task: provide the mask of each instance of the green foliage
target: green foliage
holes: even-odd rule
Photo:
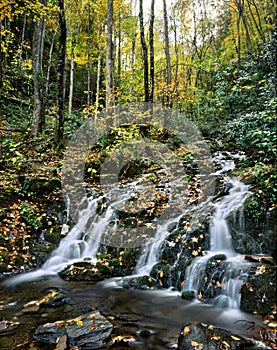
[[[21,217],[27,224],[32,226],[35,227],[40,227],[41,225],[41,223],[38,217],[36,212],[32,206],[27,202],[21,202],[19,206],[19,212]]]
[[[230,143],[235,144],[236,149],[243,151],[251,155],[251,165],[255,161],[261,161],[267,164],[274,162],[277,154],[276,144],[277,140],[276,131],[277,133],[276,121],[273,115],[273,107],[275,104],[274,100],[270,105],[270,109],[263,112],[253,112],[241,115],[231,121],[228,121],[223,127],[223,133],[226,138],[227,144]]]
[[[2,151],[0,154],[0,168],[6,169],[11,167],[16,169],[20,169],[25,161],[26,161],[26,157],[25,156],[18,148],[22,143],[21,141],[16,140],[9,135],[2,139]]]

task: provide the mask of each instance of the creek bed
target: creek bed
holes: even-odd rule
[[[17,349],[51,349],[48,343],[44,346],[40,343],[30,342],[37,326],[50,322],[72,318],[97,308],[105,316],[110,318],[116,325],[115,330],[117,334],[132,336],[135,340],[131,347],[138,350],[149,349],[157,350],[162,349],[174,349],[182,326],[193,321],[208,324],[227,329],[240,336],[249,337],[253,336],[248,329],[251,321],[262,325],[262,320],[258,317],[244,313],[239,310],[231,309],[224,309],[202,303],[198,301],[186,301],[181,298],[180,293],[172,291],[164,291],[125,289],[120,287],[119,279],[111,279],[96,283],[82,282],[68,282],[56,277],[52,277],[39,281],[27,282],[11,287],[6,287],[2,284],[0,285],[1,319],[19,322],[18,328],[0,337],[0,349],[10,350]],[[31,314],[23,313],[24,304],[43,297],[50,291],[59,291],[65,295],[65,303],[57,307],[43,307],[38,311]]]

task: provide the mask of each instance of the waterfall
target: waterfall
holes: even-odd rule
[[[166,238],[170,234],[170,230],[171,226],[175,223],[175,227],[182,215],[178,216],[173,218],[168,221],[162,225],[158,225],[156,232],[155,237],[147,243],[137,263],[135,272],[139,275],[149,275],[153,266],[159,261],[160,256],[161,252],[161,248]]]
[[[155,227],[154,234],[143,241],[141,236],[142,252],[137,262],[135,273],[139,275],[149,275],[154,265],[160,261],[168,237],[188,211],[191,217],[190,226],[195,219],[199,225],[201,213],[209,210],[211,202],[215,209],[210,225],[210,249],[204,256],[194,259],[191,265],[187,267],[183,289],[192,291],[215,304],[232,307],[239,307],[240,302],[239,298],[241,285],[246,280],[249,264],[244,261],[242,256],[236,253],[233,247],[227,220],[231,215],[239,210],[250,193],[247,185],[243,184],[239,179],[228,179],[229,193],[212,203],[212,197],[208,197],[205,202],[191,204],[174,211],[174,215],[165,218],[161,221],[154,221],[148,224]],[[112,186],[106,193],[94,198],[85,198],[79,205],[76,223],[62,240],[57,248],[39,270],[15,277],[14,282],[17,283],[56,274],[68,266],[78,261],[96,261],[101,243],[109,245],[112,241],[114,235],[119,236],[124,228],[117,226],[119,213],[126,203],[133,203],[133,199],[139,198],[139,194],[144,194],[140,201],[152,200],[153,191],[145,181],[147,174],[130,183]],[[221,177],[224,172],[234,168],[233,158],[228,153],[228,160],[219,155],[216,160],[220,165],[222,169],[210,175]],[[160,190],[163,195],[171,188],[166,174],[163,180],[159,185]],[[186,197],[189,191],[185,192],[182,184],[177,192],[180,197]],[[139,233],[136,226],[133,238],[137,237]],[[182,254],[178,254],[174,266],[176,268],[178,260]],[[182,183],[184,179],[181,177],[176,180]],[[241,215],[238,220],[243,224],[243,219]],[[135,204],[131,204],[132,209],[136,210]],[[70,205],[70,201],[67,197],[67,204]],[[185,198],[182,203],[186,203]],[[67,219],[69,215],[68,208]]]
[[[214,202],[215,212],[210,223],[210,250],[203,256],[195,259],[191,265],[186,269],[186,277],[183,289],[193,291],[202,298],[208,299],[211,303],[226,307],[238,308],[240,304],[240,289],[247,277],[247,272],[250,267],[249,263],[243,261],[243,256],[236,253],[233,247],[231,234],[228,225],[227,218],[233,213],[235,213],[242,208],[244,202],[250,193],[248,187],[238,179],[229,179],[228,183],[231,187],[229,194]]]
[[[214,204],[215,209],[215,213],[212,219],[210,230],[211,241],[210,242],[211,248],[209,249],[213,252],[228,252],[228,254],[233,254],[234,252],[232,244],[232,238],[229,231],[227,220],[228,216],[232,213],[237,211],[242,207],[245,200],[249,194],[248,186],[243,183],[237,179],[230,179],[228,183],[231,187],[229,194],[225,196]]]

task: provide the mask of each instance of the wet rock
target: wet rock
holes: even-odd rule
[[[165,242],[162,253],[162,260],[166,261],[171,264],[174,264],[178,255],[182,251],[183,245],[184,236],[186,235],[186,230],[184,229],[175,229],[169,236]]]
[[[137,289],[147,290],[148,289],[156,289],[158,286],[158,281],[151,277],[147,275],[138,277],[130,278],[126,278],[124,279],[122,284],[123,288],[130,289],[132,288]]]
[[[276,270],[274,266],[268,266],[260,264],[256,269],[256,273],[249,276],[246,282],[241,289],[241,309],[246,312],[255,312],[261,315],[265,315],[269,314],[273,307],[276,303]]]
[[[112,276],[112,269],[108,266],[102,263],[98,262],[97,263],[82,261],[84,262],[79,262],[75,263],[69,267],[68,267],[59,273],[60,277],[66,280],[83,281],[99,281]]]
[[[15,330],[19,327],[20,323],[18,322],[16,322],[5,320],[1,321],[0,322],[0,336],[7,335],[7,333],[9,333]]]
[[[39,303],[36,301],[32,301],[24,305],[24,308],[22,310],[23,313],[35,313],[39,311],[40,307]]]
[[[184,291],[183,291],[181,295],[182,299],[187,300],[193,300],[195,297],[195,293],[194,291],[186,290]]]
[[[50,307],[57,307],[63,304],[63,302],[64,294],[59,292],[53,291],[42,298],[38,300],[33,300],[25,304],[23,309],[22,310],[23,313],[35,313],[39,311],[41,306]]]
[[[196,323],[191,323],[184,326],[181,331],[180,335],[178,339],[178,345],[177,350],[191,350],[200,349],[205,350],[226,349],[231,350],[248,349],[253,344],[249,341],[239,336],[235,335],[228,331],[220,328],[216,328],[212,326],[207,326],[202,324]]]
[[[199,298],[203,301],[206,301],[217,296],[221,294],[222,284],[222,279],[224,275],[225,271],[229,269],[228,263],[226,261],[227,257],[223,254],[217,254],[208,259],[206,264],[205,269],[202,273],[203,275],[199,284],[198,293],[201,297]]]
[[[41,325],[35,330],[34,339],[41,342],[56,344],[62,337],[66,338],[69,345],[82,348],[83,347],[91,349],[98,349],[103,348],[107,342],[110,335],[111,335],[113,328],[112,324],[96,310],[92,312],[85,314],[73,319],[64,321],[57,321],[53,323],[48,323]]]
[[[248,234],[241,232],[235,232],[233,229],[232,233],[233,241],[233,246],[236,252],[240,254],[258,254],[262,252],[260,245],[255,239]]]
[[[260,203],[260,199],[255,196],[255,194],[245,201],[243,211],[240,211],[237,216],[231,216],[228,218],[228,222],[233,239],[234,250],[241,254],[265,254],[274,256],[276,260],[276,250],[277,236],[276,234],[277,208],[267,211],[266,208]]]
[[[172,286],[173,285],[172,280],[172,266],[166,262],[162,261],[154,265],[151,271],[150,276],[154,278],[158,283],[157,286],[159,286],[161,288],[168,288]]]
[[[59,178],[51,177],[53,178],[37,177],[23,176],[19,176],[19,182],[22,187],[26,193],[34,195],[44,196],[50,194],[55,190],[61,188],[61,181]]]

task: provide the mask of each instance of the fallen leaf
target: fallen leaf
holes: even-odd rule
[[[230,346],[226,341],[223,341],[220,345],[220,349],[227,350],[231,347]]]
[[[231,335],[231,338],[234,340],[240,341],[241,339],[235,336]]]
[[[183,332],[185,335],[189,333],[190,331],[190,327],[189,326],[185,326],[183,330]]]
[[[191,345],[195,347],[196,347],[200,344],[198,342],[192,341],[191,340]]]
[[[213,333],[211,336],[211,339],[214,340],[220,340],[221,338],[217,333]]]

